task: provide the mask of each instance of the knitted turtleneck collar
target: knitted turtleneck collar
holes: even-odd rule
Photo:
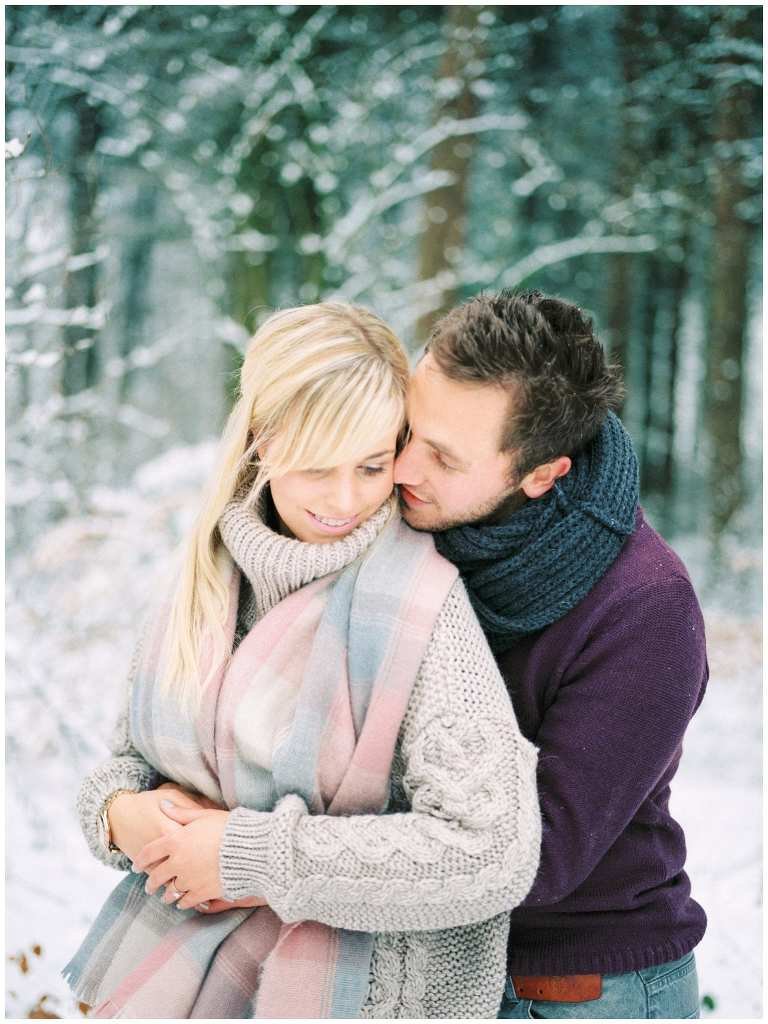
[[[464,525],[435,534],[436,549],[459,568],[478,618],[494,651],[501,654],[520,639],[562,618],[589,592],[614,561],[627,537],[634,531],[639,492],[637,461],[630,438],[618,417],[611,413],[591,445],[573,458],[571,469],[546,495],[529,501],[501,524]]]
[[[289,594],[316,579],[346,567],[367,549],[391,517],[395,505],[389,499],[368,519],[348,535],[327,543],[309,543],[281,535],[268,525],[271,499],[265,491],[256,509],[248,507],[240,494],[228,503],[219,521],[219,532],[226,547],[253,587],[256,618],[260,618]]]

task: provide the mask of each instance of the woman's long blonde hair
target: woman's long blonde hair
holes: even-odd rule
[[[399,340],[381,319],[363,308],[339,302],[326,302],[279,311],[268,318],[250,341],[241,367],[239,397],[227,421],[216,460],[216,467],[204,491],[202,507],[184,547],[183,562],[173,595],[163,647],[161,677],[163,687],[177,696],[180,704],[194,709],[211,674],[227,657],[224,628],[228,604],[228,587],[216,555],[221,545],[217,524],[226,504],[242,488],[248,504],[255,506],[268,480],[294,470],[330,468],[358,456],[368,440],[375,441],[386,433],[401,430],[405,419],[405,398],[409,372],[407,356]],[[203,641],[210,639],[212,646],[202,665]]]

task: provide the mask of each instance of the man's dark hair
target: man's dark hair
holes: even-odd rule
[[[427,347],[444,375],[453,380],[500,385],[510,390],[510,414],[499,443],[502,451],[516,449],[515,474],[518,479],[538,466],[563,455],[573,456],[596,436],[610,409],[617,409],[624,394],[619,368],[608,363],[601,344],[596,337],[591,319],[572,303],[537,292],[515,293],[506,289],[497,294],[481,294],[448,312],[433,328]]]

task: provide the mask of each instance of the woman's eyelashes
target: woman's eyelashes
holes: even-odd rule
[[[375,476],[380,474],[391,468],[392,463],[385,465],[362,465],[357,467],[357,470],[365,476]],[[315,478],[319,478],[330,475],[333,471],[326,469],[310,469],[304,471],[306,475]]]

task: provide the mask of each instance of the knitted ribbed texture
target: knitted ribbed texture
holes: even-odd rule
[[[500,525],[483,524],[461,526],[435,534],[436,549],[459,568],[475,610],[494,651],[504,652],[520,639],[560,619],[579,603],[615,560],[634,526],[639,490],[637,461],[630,438],[617,416],[610,412],[599,434],[585,450],[573,457],[571,470],[542,497],[529,501]]]
[[[143,632],[134,648],[128,671],[124,705],[113,730],[109,745],[113,757],[96,768],[83,780],[76,801],[76,810],[84,837],[92,854],[104,863],[121,871],[131,870],[131,860],[120,852],[106,853],[102,842],[99,826],[100,810],[109,795],[119,789],[134,790],[138,792],[155,788],[164,780],[132,745],[129,731],[128,706],[132,684],[141,658],[143,639]]]
[[[539,871],[530,893],[511,916],[509,967],[513,974],[625,973],[679,959],[702,939],[707,916],[691,894],[691,883],[684,869],[686,854],[685,836],[670,807],[670,790],[683,750],[685,731],[704,694],[708,677],[704,625],[697,599],[682,563],[639,513],[636,528],[613,565],[582,602],[558,622],[517,644],[500,658],[522,731],[540,745],[538,784],[544,828]]]
[[[504,955],[510,908],[521,902],[536,876],[541,828],[535,785],[536,749],[520,734],[501,678],[461,583],[457,580],[440,613],[403,720],[392,770],[390,812],[384,816],[312,817],[300,799],[288,795],[270,815],[239,808],[231,814],[220,853],[220,872],[227,897],[263,892],[283,921],[317,920],[336,927],[376,933],[365,1017],[496,1017],[505,981]],[[390,514],[385,508],[346,539],[325,545],[306,545],[277,535],[240,504],[231,502],[220,523],[221,536],[257,591],[252,607],[266,611],[287,592],[350,562],[375,538]],[[101,793],[126,786],[125,750],[97,771]],[[84,831],[91,832],[101,799],[79,802]],[[90,847],[105,863],[109,860],[96,844]],[[91,775],[80,792],[88,794]]]
[[[326,543],[307,543],[276,533],[265,522],[267,499],[264,495],[257,510],[248,508],[243,499],[235,498],[227,504],[219,521],[219,531],[225,545],[250,582],[253,593],[253,607],[249,609],[250,624],[262,617],[284,597],[315,579],[343,569],[366,550],[388,521],[393,511],[392,503],[387,501],[367,520],[345,537]]]

